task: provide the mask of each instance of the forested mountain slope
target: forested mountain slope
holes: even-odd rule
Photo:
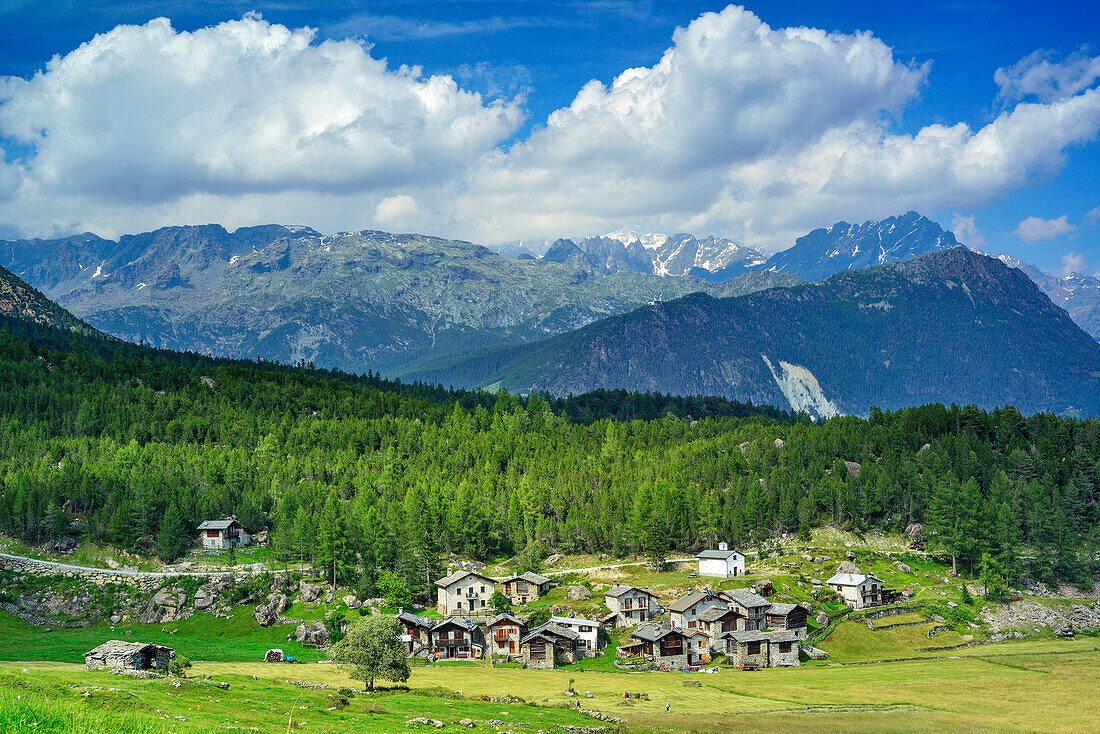
[[[1100,347],[1023,274],[998,261],[958,247],[905,262],[838,274],[818,284],[772,289],[737,298],[717,299],[701,294],[649,306],[534,345],[476,352],[466,359],[439,362],[415,377],[463,386],[500,385],[510,390],[579,393],[600,387],[644,389],[681,394],[712,394],[809,411],[826,417],[839,412],[865,414],[872,405],[895,408],[932,402],[973,403],[987,408],[1011,404],[1028,413],[1044,411],[1100,415]]]
[[[0,266],[0,315],[28,321],[47,326],[75,330],[90,333],[92,329],[23,281]]]
[[[383,571],[392,570],[423,598],[448,551],[486,558],[533,549],[617,553],[646,552],[648,542],[687,552],[723,539],[739,545],[828,522],[855,528],[898,528],[919,520],[967,566],[989,551],[1018,574],[1020,549],[1026,545],[1035,577],[1083,580],[1096,572],[1100,483],[1100,423],[1000,410],[931,406],[812,424],[747,412],[745,417],[574,422],[555,414],[575,412],[571,404],[482,394],[452,394],[312,370],[179,355],[73,335],[29,322],[3,319],[0,338],[0,531],[39,543],[78,527],[91,538],[148,550],[160,536],[186,535],[203,519],[236,513],[251,529],[269,527],[273,554],[308,559],[369,594]],[[592,396],[584,410],[598,407],[603,397]],[[860,463],[858,477],[844,461]]]

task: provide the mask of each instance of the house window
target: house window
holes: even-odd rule
[[[792,648],[792,642],[779,642],[779,653],[790,653]]]
[[[760,654],[761,650],[761,644],[758,640],[757,642],[750,642],[746,644],[746,654],[753,655]]]
[[[456,602],[456,609],[462,610],[462,603],[463,602],[460,601]]]
[[[486,605],[486,601],[482,599],[480,603],[481,607],[485,607]]]
[[[486,589],[484,585],[483,584],[480,588],[481,593],[485,593]]]

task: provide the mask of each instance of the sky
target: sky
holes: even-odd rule
[[[108,237],[173,224],[217,222],[229,228],[268,222],[305,224],[323,231],[373,229],[443,235],[492,245],[629,229],[725,236],[770,253],[787,247],[812,228],[920,210],[973,248],[1026,259],[1053,273],[1100,271],[1100,47],[1100,3],[961,0],[901,3],[822,0],[730,6],[700,2],[297,2],[103,2],[0,0],[0,237],[59,235],[88,230]]]

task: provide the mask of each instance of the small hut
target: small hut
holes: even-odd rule
[[[109,668],[122,673],[153,672],[167,672],[175,653],[173,649],[149,643],[129,642],[118,640],[110,640],[84,654],[86,670]]]

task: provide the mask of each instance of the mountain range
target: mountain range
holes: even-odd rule
[[[885,409],[932,402],[971,403],[986,407],[1012,404],[1027,412],[1100,414],[1100,345],[1088,336],[1021,271],[959,246],[903,262],[840,273],[819,283],[770,289],[738,297],[716,298],[700,292],[672,302],[651,305],[535,344],[480,350],[461,359],[443,360],[413,377],[459,385],[502,387],[514,391],[546,390],[557,394],[580,393],[597,388],[628,388],[687,394],[710,394],[783,406],[825,417],[842,413],[866,413],[872,404]]]

